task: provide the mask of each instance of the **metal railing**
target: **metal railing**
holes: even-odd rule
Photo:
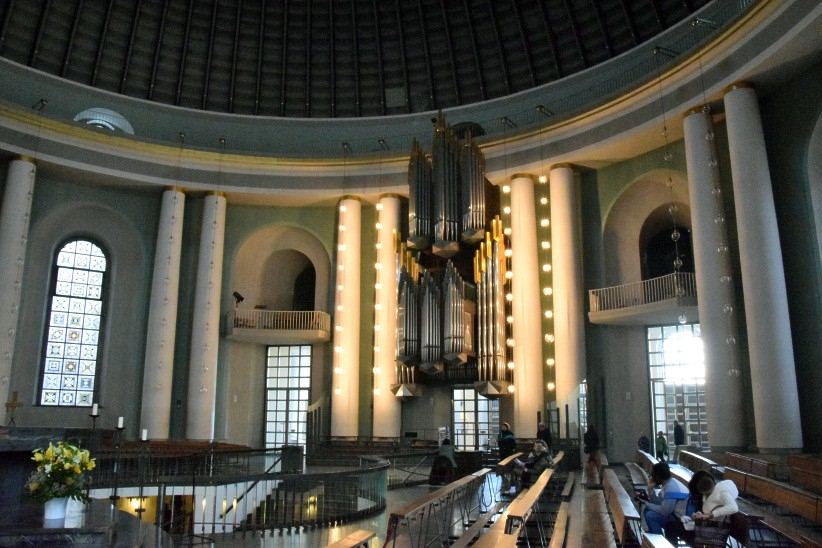
[[[694,273],[686,272],[679,272],[647,280],[605,288],[589,290],[590,312],[597,312],[620,309],[649,304],[671,299],[680,299],[684,297],[696,298],[697,294]]]
[[[227,314],[227,325],[236,328],[278,330],[305,330],[329,332],[331,320],[329,314],[323,311],[286,311],[264,310],[249,310],[235,309]]]

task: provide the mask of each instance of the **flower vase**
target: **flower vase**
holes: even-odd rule
[[[50,521],[57,520],[63,520],[66,515],[66,509],[68,501],[68,497],[58,497],[46,501],[44,507],[44,520]]]

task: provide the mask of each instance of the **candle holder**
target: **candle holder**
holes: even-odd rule
[[[119,474],[120,454],[121,448],[120,444],[122,433],[124,430],[124,426],[118,426],[115,428],[114,437],[114,443],[115,455],[113,469],[113,487],[112,494],[109,498],[114,504],[120,498],[118,494],[119,480]]]

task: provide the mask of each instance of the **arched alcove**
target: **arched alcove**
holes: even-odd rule
[[[639,239],[642,279],[646,280],[675,272],[674,263],[678,255],[681,263],[678,271],[687,272],[694,272],[694,262],[689,217],[689,207],[685,204],[674,203],[663,205],[655,209],[646,219],[641,229]]]
[[[603,233],[605,272],[605,285],[610,286],[643,280],[642,251],[649,240],[664,228],[672,229],[675,221],[677,225],[690,229],[690,210],[686,174],[679,172],[669,172],[665,170],[654,170],[637,177],[631,184],[627,186],[614,202],[606,217]],[[677,207],[673,213],[673,220],[667,208],[674,203]],[[669,175],[673,182],[670,189],[665,183]]]

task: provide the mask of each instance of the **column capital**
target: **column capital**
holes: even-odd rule
[[[755,87],[751,84],[747,82],[743,81],[740,81],[732,83],[724,88],[722,93],[723,97],[728,94],[734,91],[741,89],[748,89],[755,90]]]
[[[379,195],[378,200],[382,200],[384,198],[392,198],[401,199],[402,197],[400,194],[396,193],[383,193]]]
[[[179,192],[185,194],[185,189],[181,187],[174,185],[171,185],[164,187],[163,191],[170,191]]]
[[[14,157],[12,161],[24,161],[33,164],[35,164],[35,159],[32,157],[27,155],[21,154],[19,154]]]
[[[565,168],[574,171],[574,165],[571,163],[565,162],[554,164],[550,167],[549,171],[553,171],[553,170]]]
[[[207,195],[208,196],[222,197],[222,198],[226,199],[226,193],[222,191],[209,191]]]
[[[698,105],[688,109],[681,115],[683,120],[694,114],[706,114],[706,115],[710,113],[710,109],[707,104],[701,104],[703,105]]]
[[[525,178],[531,179],[532,182],[535,182],[535,176],[529,173],[513,173],[515,174],[511,175],[510,180],[513,181],[514,179]]]
[[[360,202],[362,202],[362,198],[358,196],[354,195],[342,195],[339,201],[340,202],[348,200],[354,200]]]

